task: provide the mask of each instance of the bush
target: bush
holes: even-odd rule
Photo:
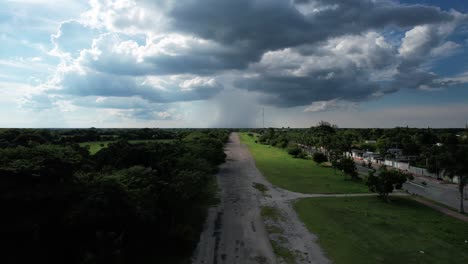
[[[305,159],[307,158],[307,154],[304,152],[299,153],[296,157],[296,158]]]
[[[277,142],[277,145],[276,146],[280,148],[286,148],[288,144],[288,141],[284,140]]]
[[[313,160],[318,164],[320,164],[327,161],[327,157],[322,153],[321,152],[317,152],[313,154]]]
[[[300,148],[296,146],[288,149],[288,154],[292,155],[295,158],[305,159],[307,158],[307,154]]]
[[[288,155],[289,154],[293,156],[296,157],[303,151],[298,147],[292,147],[294,148],[290,148],[288,151]]]
[[[275,139],[270,139],[268,142],[268,144],[272,146],[276,146],[276,145],[278,141]]]

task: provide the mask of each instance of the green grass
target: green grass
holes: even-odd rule
[[[283,219],[282,218],[281,214],[277,208],[269,206],[262,206],[261,209],[261,213],[262,217],[266,220],[270,220],[277,221],[281,219]]]
[[[91,155],[93,155],[103,148],[106,148],[110,143],[117,142],[115,141],[94,141],[90,142],[85,142],[78,144],[82,147],[90,146],[89,147],[89,151]],[[174,140],[168,139],[161,139],[157,140],[128,140],[128,142],[132,144],[145,143],[156,142],[169,143],[173,141]]]
[[[91,155],[93,155],[103,148],[105,148],[111,143],[115,141],[95,141],[93,142],[85,142],[78,144],[82,147],[86,147],[89,146],[89,151]]]
[[[265,226],[267,231],[270,235],[274,234],[278,236],[274,239],[270,236],[269,237],[270,242],[272,246],[274,252],[276,256],[277,256],[284,261],[282,263],[292,264],[296,263],[295,261],[296,255],[291,250],[284,246],[284,244],[287,244],[287,239],[282,235],[284,231],[283,229],[271,223],[270,221],[276,222],[280,221],[284,221],[283,217],[280,212],[276,207],[268,206],[261,206],[261,214],[265,222]]]
[[[271,183],[282,188],[297,192],[306,193],[364,193],[368,192],[368,188],[362,183],[349,180],[345,180],[339,172],[335,175],[333,169],[319,166],[310,160],[298,159],[292,157],[286,151],[282,149],[260,144],[255,142],[255,137],[248,136],[247,133],[240,133],[241,141],[247,145],[256,162],[256,166]]]
[[[153,140],[128,140],[128,142],[132,144],[145,143],[157,142],[162,143],[170,143],[174,141],[171,139],[155,139]]]
[[[318,235],[319,243],[333,262],[338,264],[351,263],[386,263],[390,264],[399,263],[468,263],[468,224],[440,213],[409,198],[392,198],[392,203],[385,203],[375,197],[355,197],[351,198],[308,198],[297,201],[294,206],[300,218],[311,232]]]
[[[434,204],[436,205],[452,211],[463,215],[468,215],[468,213],[460,213],[458,209],[456,208],[454,208],[442,203],[431,199],[423,196],[417,195],[417,198],[421,199]]]
[[[289,264],[295,264],[296,262],[296,257],[294,253],[290,250],[279,243],[273,240],[270,240],[274,253],[284,261],[284,263]]]
[[[252,186],[260,192],[263,196],[267,196],[268,188],[268,187],[264,186],[266,185],[260,183],[254,182]]]
[[[284,232],[285,231],[281,228],[275,225],[269,224],[265,224],[265,227],[268,233],[271,234],[283,234]]]

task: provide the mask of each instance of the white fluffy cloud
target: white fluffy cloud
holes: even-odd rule
[[[458,22],[456,18],[455,20],[449,23],[444,23],[440,25],[423,25],[417,26],[410,30],[406,32],[399,50],[401,56],[407,59],[416,59],[418,60],[424,57],[434,49],[438,48],[440,45],[444,45],[443,41],[448,35],[452,33],[454,29]]]

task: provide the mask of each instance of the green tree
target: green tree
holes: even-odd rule
[[[347,157],[343,157],[340,159],[339,166],[339,167],[342,171],[344,175],[348,175],[349,176],[354,180],[355,180],[359,179],[355,163],[352,158]]]
[[[306,145],[315,147],[316,148],[323,148],[327,157],[327,160],[330,160],[330,152],[335,141],[336,142],[335,138],[337,127],[325,121],[320,121],[316,127],[312,127],[305,132],[303,141]]]
[[[426,158],[426,166],[427,170],[431,173],[435,173],[437,175],[438,179],[443,171],[442,162],[443,162],[448,159],[447,154],[448,156],[448,152],[444,148],[436,146],[433,146],[426,148],[422,155]]]
[[[411,176],[398,170],[389,170],[383,165],[377,172],[374,170],[370,171],[367,180],[366,184],[369,188],[370,191],[378,193],[383,200],[387,202],[389,194],[393,192],[394,189],[401,189],[403,184],[409,179],[413,176]]]
[[[444,148],[444,150],[439,154],[433,156],[431,161],[438,165],[438,169],[443,171],[443,174],[453,179],[453,178],[458,177],[458,187],[460,198],[459,211],[464,214],[464,189],[468,181],[468,146],[464,144],[456,145],[450,145]]]

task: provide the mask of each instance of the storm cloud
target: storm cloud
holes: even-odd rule
[[[134,109],[134,115],[143,118],[155,117],[141,112],[153,108],[161,113],[160,104],[207,100],[220,93],[228,81],[235,88],[260,94],[258,103],[280,107],[305,106],[315,110],[318,102],[346,102],[355,103],[370,100],[403,89],[435,89],[451,85],[427,66],[429,62],[444,56],[463,44],[448,39],[459,26],[467,23],[467,15],[456,11],[444,11],[437,7],[401,4],[395,1],[377,0],[254,0],[116,1],[91,1],[89,9],[80,19],[63,23],[51,39],[62,62],[53,76],[41,86],[43,93],[55,98],[87,97],[112,98],[112,103],[102,100],[92,105],[98,108]],[[82,107],[87,104],[75,98],[71,103]],[[132,98],[127,100],[118,100],[114,98]]]

